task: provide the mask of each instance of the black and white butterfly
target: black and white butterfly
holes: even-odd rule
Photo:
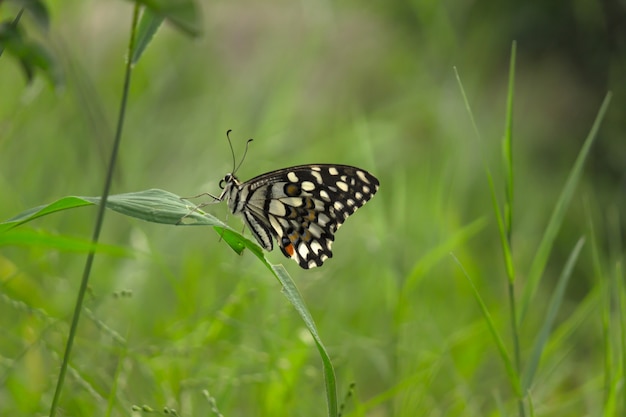
[[[379,188],[379,180],[364,169],[346,165],[324,164],[310,164],[286,168],[266,173],[244,182],[240,181],[234,174],[239,165],[219,182],[223,191],[215,200],[222,201],[226,200],[230,211],[234,214],[240,215],[260,245],[269,252],[273,249],[275,240],[285,256],[294,260],[304,269],[320,266],[332,255],[331,247],[335,238],[334,234],[347,218],[372,198]]]

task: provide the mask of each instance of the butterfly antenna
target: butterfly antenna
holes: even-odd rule
[[[249,139],[247,140],[245,148],[244,153],[240,162],[237,166],[233,172],[233,174],[237,171],[244,161],[247,154],[248,149],[249,145],[253,140],[254,139]]]
[[[233,174],[235,170],[235,165],[236,163],[234,151],[230,137],[230,133],[232,132],[232,129],[228,129],[226,135],[227,133],[227,138],[231,152],[233,163]]]

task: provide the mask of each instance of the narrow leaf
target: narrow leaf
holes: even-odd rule
[[[193,0],[138,0],[138,3],[143,4],[146,8],[150,9],[153,14],[159,16],[168,21],[189,36],[196,37],[201,34],[201,22],[199,10]]]
[[[522,386],[524,393],[529,390],[533,380],[545,347],[549,340],[553,325],[563,300],[565,292],[575,264],[586,239],[581,237],[570,255],[560,276],[555,290],[548,305],[548,310],[543,322],[543,324],[535,342],[526,368],[522,380]]]
[[[0,233],[5,232],[15,227],[33,220],[46,215],[67,209],[94,204],[79,197],[68,196],[60,199],[50,204],[29,209],[0,224]]]
[[[452,254],[453,258],[470,284],[473,294],[481,309],[481,311],[491,333],[501,358],[504,363],[507,374],[511,385],[518,398],[522,398],[522,392],[518,375],[510,356],[506,349],[504,342],[498,332],[488,309],[476,287],[463,266],[457,258]]]
[[[12,3],[15,4],[19,7],[23,8],[30,14],[37,25],[45,32],[49,31],[50,21],[49,14],[47,8],[42,0],[8,0]]]
[[[596,138],[602,121],[610,103],[612,95],[609,91],[606,96],[601,106],[593,125],[569,174],[565,185],[560,195],[545,231],[530,268],[527,285],[525,286],[521,301],[519,323],[523,322],[526,313],[538,287],[555,240],[577,186],[582,175],[584,165],[592,145]]]
[[[64,251],[87,253],[92,250],[101,253],[105,253],[115,256],[130,256],[130,252],[124,248],[112,245],[98,243],[94,244],[89,240],[66,236],[54,235],[44,231],[28,229],[15,229],[5,233],[0,233],[0,247],[5,246],[15,246],[42,247]]]
[[[512,135],[513,123],[513,108],[514,90],[515,70],[516,48],[516,42],[513,42],[511,52],[506,114],[505,131],[502,146],[506,185],[505,187],[506,197],[504,208],[504,213],[505,227],[507,239],[510,243],[512,231],[514,191],[513,153]]]
[[[331,361],[318,333],[312,317],[307,308],[292,279],[282,265],[272,265],[266,257],[266,252],[258,245],[245,237],[211,215],[201,212],[196,206],[174,194],[163,190],[152,189],[143,191],[109,196],[107,202],[107,208],[128,216],[151,222],[174,225],[212,225],[216,231],[234,251],[241,254],[246,247],[270,270],[280,283],[287,298],[292,304],[304,322],[314,339],[323,364],[326,387],[329,417],[337,417],[337,410],[336,379]],[[5,232],[4,237],[10,229],[45,215],[72,208],[100,203],[100,197],[66,197],[44,206],[40,206],[26,211],[0,224],[0,233]]]
[[[133,52],[132,61],[133,65],[137,63],[145,50],[152,40],[157,31],[160,27],[164,19],[163,15],[157,15],[151,10],[153,9],[145,8],[138,24],[135,48]]]
[[[338,412],[338,405],[336,389],[336,379],[333,366],[329,356],[320,338],[315,324],[295,284],[287,272],[282,265],[272,265],[270,269],[281,283],[283,288],[283,292],[287,298],[292,304],[304,322],[307,328],[312,335],[323,363],[327,399],[328,415],[331,417],[336,417]]]

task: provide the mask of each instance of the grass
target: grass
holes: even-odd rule
[[[537,122],[513,114],[519,99],[513,50],[509,80],[500,87],[502,105],[474,106],[481,88],[454,87],[452,70],[446,66],[447,76],[420,67],[432,50],[419,57],[401,34],[385,30],[388,23],[349,9],[334,10],[334,24],[321,8],[305,19],[295,10],[220,5],[208,7],[209,34],[195,44],[176,32],[192,26],[178,20],[152,38],[155,16],[146,25],[133,75],[119,160],[112,181],[114,195],[159,187],[186,196],[214,190],[231,162],[224,131],[232,127],[242,147],[249,135],[256,137],[240,173],[244,179],[278,167],[314,162],[349,163],[371,170],[382,180],[379,194],[343,226],[334,245],[335,257],[318,270],[304,271],[275,251],[260,263],[249,248],[240,256],[228,248],[243,241],[224,239],[202,227],[174,227],[147,206],[113,202],[139,211],[108,211],[97,246],[88,241],[97,211],[72,198],[46,208],[53,213],[0,233],[0,415],[66,414],[71,415],[337,415],[349,416],[490,415],[618,415],[623,412],[624,290],[618,214],[603,223],[605,195],[594,195],[584,163],[609,102],[603,104],[577,159],[546,168],[532,163],[533,142],[523,140]],[[124,17],[133,11],[122,2],[115,14],[69,15],[58,55],[69,62],[68,92],[60,98],[38,83],[26,89],[14,82],[20,72],[0,66],[0,114],[8,127],[0,138],[0,191],[5,197],[0,212],[3,219],[69,195],[96,195],[103,186],[109,153],[107,118],[89,117],[94,108],[112,115],[122,94]],[[70,356],[64,362],[84,257],[96,250]],[[106,31],[76,36],[79,25],[97,15]],[[283,263],[289,274],[279,284],[266,266]],[[473,80],[481,65],[469,59],[459,77]],[[85,45],[108,64],[104,69],[87,60]],[[468,138],[475,114],[481,135],[480,145]],[[225,206],[206,209],[218,219],[227,218]],[[57,381],[62,363],[68,366],[64,385]],[[481,118],[498,106],[503,117]],[[337,387],[324,377],[334,367]],[[324,368],[319,346],[333,362]],[[571,209],[584,198],[583,214]],[[56,4],[52,15],[70,13]],[[59,391],[58,408],[52,406],[54,390]],[[134,219],[150,213],[149,223]],[[504,136],[502,146],[489,138]],[[544,179],[550,172],[562,181]],[[238,231],[239,220],[227,220]],[[285,31],[299,35],[286,40]],[[587,132],[572,132],[582,140]]]

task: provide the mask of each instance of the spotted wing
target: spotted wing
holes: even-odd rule
[[[243,213],[246,223],[261,245],[268,250],[273,250],[272,235],[275,239],[284,255],[295,260],[302,268],[307,269],[322,265],[324,261],[332,256],[331,248],[335,233],[347,218],[372,198],[379,188],[379,182],[376,177],[364,170],[352,166],[319,164],[292,167],[264,174],[244,183],[246,204]]]

